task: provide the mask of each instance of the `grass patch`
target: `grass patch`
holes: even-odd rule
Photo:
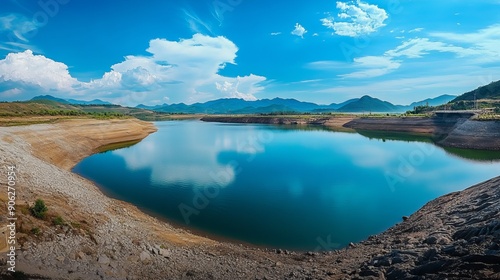
[[[60,216],[58,216],[54,218],[52,222],[53,224],[57,226],[61,226],[66,225],[66,223],[62,217]]]
[[[30,234],[31,233],[35,235],[39,235],[41,233],[41,229],[38,227],[34,227],[30,230]]]

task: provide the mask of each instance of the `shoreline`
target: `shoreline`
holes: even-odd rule
[[[334,131],[341,131],[352,132],[365,131],[399,133],[427,135],[435,144],[445,147],[468,149],[487,150],[500,151],[500,121],[482,121],[475,120],[459,115],[452,114],[448,115],[443,114],[439,116],[429,117],[364,117],[345,115],[347,116],[313,116],[309,115],[299,116],[254,116],[248,115],[236,116],[206,116],[200,119],[207,122],[240,123],[248,123],[307,126],[314,125],[319,125]]]
[[[27,214],[19,213],[19,221],[25,229],[19,228],[18,238],[22,243],[18,251],[18,269],[29,274],[37,274],[56,279],[155,279],[159,275],[171,279],[236,279],[243,278],[264,279],[283,279],[323,278],[327,279],[385,277],[391,280],[398,276],[427,275],[429,279],[437,279],[457,273],[465,273],[473,279],[494,279],[500,275],[496,270],[498,266],[486,262],[488,258],[500,258],[500,250],[492,256],[485,253],[495,242],[500,241],[500,226],[493,223],[500,218],[500,213],[491,211],[500,207],[500,181],[498,177],[460,192],[446,195],[430,202],[404,221],[379,234],[346,249],[323,252],[293,252],[257,248],[213,240],[190,233],[151,216],[131,204],[106,197],[95,184],[69,171],[80,159],[93,153],[104,143],[116,143],[145,137],[154,131],[154,124],[134,120],[106,121],[86,120],[73,120],[68,123],[44,124],[25,127],[13,127],[0,130],[0,149],[5,155],[0,164],[15,163],[20,167],[18,207],[25,207],[37,198],[46,200],[50,215],[61,215],[69,225],[55,226],[49,221],[40,221]],[[493,228],[484,234],[481,243],[472,243],[462,238],[455,239],[454,235],[472,228]],[[474,247],[474,256],[481,255],[473,260],[466,259],[472,252],[457,256],[448,254],[449,250],[469,249]],[[481,270],[460,269],[461,264],[481,263]],[[435,256],[427,261],[424,257],[429,250],[436,250]],[[28,232],[33,227],[40,227],[41,235],[35,235]],[[446,262],[437,269],[428,269],[432,264]],[[390,265],[377,265],[386,262]],[[478,250],[477,245],[485,250]]]

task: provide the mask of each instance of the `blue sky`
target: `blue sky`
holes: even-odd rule
[[[428,0],[341,1],[321,0],[300,1],[226,0],[143,1],[135,0],[108,1],[86,0],[2,0],[0,8],[0,100],[24,100],[40,94],[49,94],[60,97],[88,100],[97,98],[125,105],[173,103],[191,103],[233,97],[251,100],[276,97],[291,98],[323,104],[336,103],[367,94],[397,104],[405,104],[443,94],[459,94],[500,78],[500,0],[459,1],[455,0],[432,1]]]

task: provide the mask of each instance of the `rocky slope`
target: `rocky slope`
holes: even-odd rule
[[[261,249],[211,240],[174,227],[145,214],[134,206],[104,196],[94,184],[68,171],[80,158],[93,152],[101,145],[128,140],[138,140],[154,130],[151,124],[130,120],[116,121],[81,120],[47,125],[23,127],[0,128],[0,166],[15,164],[18,170],[17,199],[17,239],[19,243],[16,269],[32,276],[39,275],[53,279],[382,279],[500,279],[500,238],[500,177],[472,187],[464,191],[447,195],[431,202],[401,223],[381,234],[345,249],[325,252],[293,252]],[[26,209],[36,198],[43,198],[49,208],[49,217],[45,220],[37,220]],[[55,225],[51,219],[59,215],[66,221],[61,225]],[[5,223],[6,208],[0,207],[0,223]],[[4,279],[12,278],[2,266],[0,270]],[[1,179],[6,177],[6,168],[0,170]],[[1,189],[5,188],[5,181],[0,179]],[[3,193],[0,198],[5,203],[7,198]],[[327,243],[323,249],[330,250]]]

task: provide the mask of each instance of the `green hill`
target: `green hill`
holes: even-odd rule
[[[133,117],[144,120],[153,121],[169,119],[173,117],[169,114],[137,108],[125,107],[117,105],[81,105],[57,102],[57,99],[51,98],[45,99],[39,98],[34,100],[22,102],[0,102],[0,117],[28,117],[45,116],[78,117],[101,118],[107,119],[110,118],[120,118]]]
[[[482,86],[472,91],[463,94],[459,96],[450,102],[467,101],[472,101],[476,99],[479,100],[483,99],[487,99],[500,100],[500,81],[496,81],[489,84],[485,86]]]

